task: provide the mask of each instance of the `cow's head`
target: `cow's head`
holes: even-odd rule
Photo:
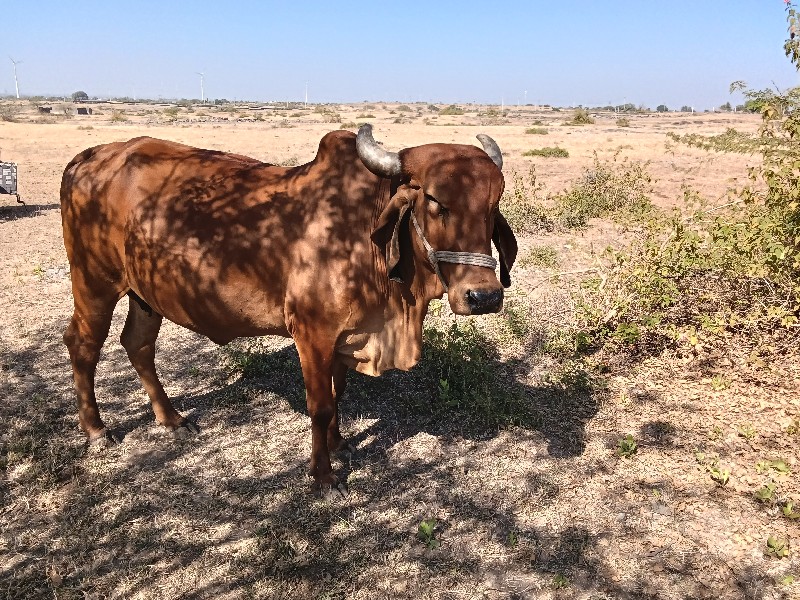
[[[432,144],[409,148],[394,153],[384,150],[373,140],[371,124],[360,127],[357,139],[358,153],[365,166],[376,175],[394,180],[397,190],[380,216],[372,236],[376,244],[386,247],[387,272],[391,279],[400,279],[402,270],[403,248],[401,234],[408,232],[413,253],[438,276],[439,296],[447,290],[452,312],[463,315],[498,312],[502,308],[503,288],[510,285],[510,270],[518,253],[516,240],[507,222],[498,209],[504,187],[501,153],[496,143],[487,135],[478,135],[484,150],[474,146],[450,144]],[[500,266],[500,282],[494,273],[496,262],[491,256],[492,240],[498,249]]]

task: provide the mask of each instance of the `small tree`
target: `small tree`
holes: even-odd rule
[[[658,113],[668,112],[668,108],[666,105],[662,104],[659,104],[656,109]]]
[[[77,102],[84,101],[88,100],[89,98],[88,94],[84,91],[76,91],[71,95],[73,102]]]
[[[729,112],[733,109],[730,102],[727,102],[722,105],[720,105],[719,110],[723,112]]]

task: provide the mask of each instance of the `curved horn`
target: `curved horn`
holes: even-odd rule
[[[401,162],[398,153],[393,153],[385,150],[376,143],[373,137],[371,124],[365,124],[360,127],[357,135],[356,144],[357,153],[364,164],[370,171],[379,176],[388,178],[400,174],[401,170]]]
[[[481,143],[484,150],[501,171],[502,170],[503,162],[502,154],[500,149],[496,142],[489,136],[485,134],[480,134],[476,136]]]

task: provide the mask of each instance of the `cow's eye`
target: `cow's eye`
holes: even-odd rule
[[[431,207],[435,210],[438,215],[443,215],[447,213],[447,208],[440,203],[432,196],[428,194],[425,194],[425,199],[430,203]]]

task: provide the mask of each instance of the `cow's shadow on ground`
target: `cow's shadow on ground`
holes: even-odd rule
[[[408,372],[390,371],[378,377],[365,376],[351,370],[347,377],[347,388],[340,406],[344,434],[348,428],[348,423],[360,418],[375,422],[348,439],[357,448],[369,439],[368,450],[383,448],[422,432],[447,439],[488,440],[509,427],[538,432],[546,439],[548,454],[555,457],[577,456],[583,452],[585,423],[597,412],[600,391],[593,388],[588,376],[537,386],[526,385],[515,375],[527,369],[523,361],[503,361],[495,357],[482,355],[479,368],[452,370],[452,363],[461,357],[452,355],[450,349],[426,343],[421,363]],[[234,351],[236,361],[246,363],[241,368],[242,379],[219,391],[218,396],[241,406],[240,396],[260,392],[274,393],[284,398],[297,413],[307,414],[303,379],[296,348],[291,345],[275,351],[260,352]],[[205,398],[179,398],[182,403],[195,405],[200,419],[204,418]],[[211,392],[215,406],[220,406],[217,392]],[[447,373],[460,381],[446,381]]]
[[[442,388],[436,366],[453,358],[428,345],[423,363],[408,373],[393,372],[376,379],[351,373],[342,407],[343,431],[358,448],[352,461],[336,465],[337,473],[350,478],[351,495],[334,502],[314,497],[307,479],[309,426],[305,414],[303,379],[293,345],[272,351],[220,350],[198,336],[184,338],[160,362],[168,390],[173,379],[186,379],[189,391],[175,395],[176,407],[197,419],[204,431],[196,438],[177,442],[162,434],[149,438],[142,433],[154,430],[149,406],[123,350],[112,339],[107,342],[98,389],[102,408],[127,437],[121,445],[91,455],[76,428],[68,360],[59,336],[65,323],[58,321],[27,337],[23,350],[0,346],[0,364],[12,401],[0,403],[0,418],[8,427],[0,440],[0,465],[7,476],[0,479],[0,519],[7,544],[0,546],[0,575],[7,598],[104,596],[205,598],[214,597],[352,597],[420,597],[466,584],[501,590],[506,598],[532,597],[541,584],[558,577],[617,598],[661,598],[658,592],[648,593],[645,573],[641,581],[615,582],[615,567],[604,559],[599,536],[581,519],[559,530],[521,518],[528,511],[547,511],[570,498],[551,472],[560,465],[567,469],[584,453],[584,426],[598,411],[599,393],[580,379],[533,387],[514,375],[525,367],[489,357],[482,375],[495,372],[497,388],[470,379],[469,387],[503,391],[497,405],[461,403]],[[511,487],[483,468],[486,451],[500,436],[539,439],[547,454],[522,467],[523,478]],[[676,552],[653,559],[672,572],[689,575],[707,566],[701,562],[704,552]],[[436,439],[446,452],[428,455],[424,449],[407,458],[393,449],[419,435]],[[447,454],[466,445],[482,456],[466,475]],[[633,483],[623,479],[610,484],[607,497],[624,511],[625,493]],[[743,590],[762,584],[761,575],[741,569],[736,584]],[[426,542],[417,532],[417,524],[431,517],[436,520],[434,536]],[[586,478],[605,471],[601,463],[582,465]],[[514,452],[514,442],[503,438],[494,453]]]

